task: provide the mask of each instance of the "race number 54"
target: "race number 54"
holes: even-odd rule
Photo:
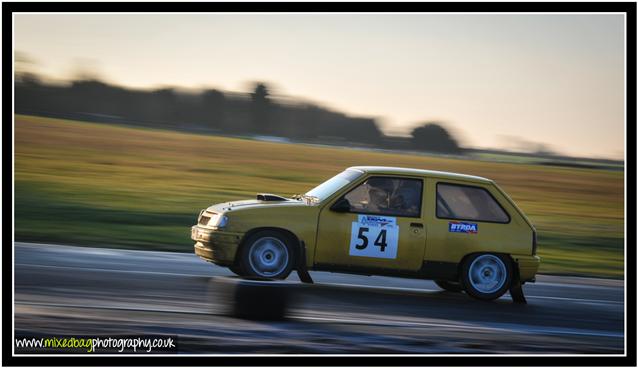
[[[350,250],[349,254],[352,256],[358,256],[380,258],[388,258],[392,259],[396,258],[398,243],[398,228],[395,218],[378,216],[359,215],[358,221],[352,223]]]
[[[366,227],[359,227],[358,237],[363,243],[355,245],[355,249],[362,250],[367,248],[369,242],[367,234],[370,229]],[[378,233],[377,237],[374,241],[374,246],[380,247],[380,252],[384,252],[387,245],[387,229],[381,229]]]

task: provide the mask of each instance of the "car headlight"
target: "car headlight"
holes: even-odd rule
[[[228,217],[221,214],[214,214],[209,221],[208,224],[210,226],[221,228],[226,226],[228,222]]]

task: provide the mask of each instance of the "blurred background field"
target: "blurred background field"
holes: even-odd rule
[[[478,155],[461,158],[333,147],[322,147],[305,144],[265,142],[256,140],[135,127],[119,126],[21,115],[17,115],[15,122],[15,237],[17,241],[27,241],[189,252],[193,250],[189,231],[200,209],[214,203],[253,197],[258,191],[288,195],[304,192],[347,167],[357,165],[385,165],[449,171],[484,176],[495,180],[519,205],[537,227],[540,255],[543,259],[541,273],[584,275],[623,278],[624,175],[621,167],[610,169],[541,165],[531,161],[497,162]]]

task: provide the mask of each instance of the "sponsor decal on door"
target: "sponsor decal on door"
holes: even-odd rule
[[[399,232],[399,228],[394,217],[367,215],[358,215],[357,221],[352,223],[349,255],[355,256],[379,258],[396,259],[398,247]]]

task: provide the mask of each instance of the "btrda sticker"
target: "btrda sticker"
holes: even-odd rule
[[[463,233],[476,234],[478,233],[478,224],[474,223],[460,222],[456,221],[453,221],[449,222],[449,232]]]

